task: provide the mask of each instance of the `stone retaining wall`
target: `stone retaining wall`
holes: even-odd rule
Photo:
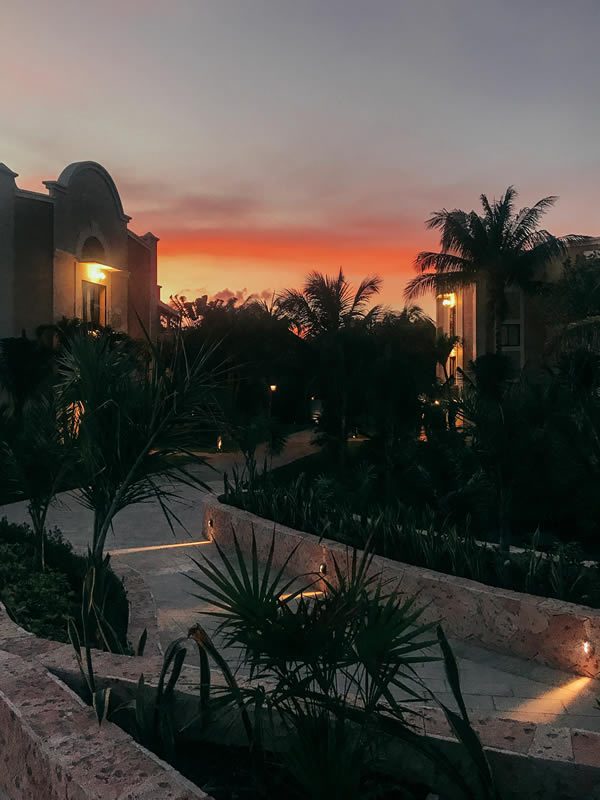
[[[579,675],[596,677],[600,671],[600,610],[489,586],[477,582],[405,564],[374,555],[372,568],[397,584],[399,593],[421,598],[424,608],[423,621],[440,620],[446,632],[459,639],[472,641],[506,654],[519,656]],[[253,530],[257,541],[259,559],[265,560],[276,530],[275,563],[280,565],[290,556],[289,567],[292,574],[317,573],[322,564],[330,577],[334,572],[334,558],[341,567],[347,565],[349,556],[347,548],[339,543],[288,528],[250,513],[211,499],[204,504],[204,531],[207,536],[226,545],[232,544],[233,530],[248,553]]]
[[[154,654],[163,652],[160,642],[156,604],[152,593],[139,571],[129,565],[113,558],[110,563],[111,570],[122,580],[127,594],[128,610],[128,638],[135,651],[145,629],[147,636],[145,652]]]
[[[39,664],[0,650],[0,796],[3,792],[9,800],[158,800],[210,800],[209,796],[185,779],[170,766],[139,745],[116,725],[106,721],[100,727],[93,711],[62,683]]]
[[[40,639],[14,624],[0,603],[0,798],[10,800],[210,800],[206,794],[138,744],[118,727],[106,721],[100,728],[93,713],[62,681],[74,686],[81,680],[71,645]],[[472,715],[472,723],[478,732],[497,777],[502,800],[518,800],[525,796],[533,800],[577,800],[600,797],[600,734],[590,732]],[[99,684],[116,686],[132,692],[142,671],[149,685],[156,685],[163,659],[150,647],[145,656],[137,658],[93,651],[94,668]],[[322,562],[331,566],[334,555],[342,563],[346,557],[345,548],[291,531],[296,539],[287,539],[288,531],[277,526],[287,544],[301,542],[290,567],[297,571],[317,570]],[[218,541],[230,542],[232,523],[245,543],[250,542],[251,523],[259,518],[212,502],[205,509],[206,531]],[[412,723],[425,735],[436,740],[457,755],[458,749],[441,710],[433,708],[412,714]],[[184,667],[178,687],[188,704],[197,697],[198,669],[192,665]],[[262,551],[270,545],[273,524],[259,519],[255,529]],[[144,579],[138,572],[134,582],[141,601],[150,602],[151,594],[143,589]],[[276,556],[280,562],[292,550],[287,545]],[[385,559],[376,568],[388,570]],[[214,683],[220,683],[219,674],[214,674]]]

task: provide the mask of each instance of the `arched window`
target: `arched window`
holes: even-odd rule
[[[82,247],[82,261],[90,261],[104,263],[105,259],[105,254],[104,247],[96,237],[92,236],[87,238]]]

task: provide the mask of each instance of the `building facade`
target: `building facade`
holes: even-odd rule
[[[128,228],[130,217],[125,214],[114,180],[101,165],[90,161],[74,163],[64,169],[56,181],[44,181],[48,193],[22,190],[16,184],[17,174],[0,163],[0,338],[26,335],[33,338],[39,326],[57,322],[64,318],[79,318],[85,322],[108,326],[137,338],[143,337],[145,332],[155,339],[159,330],[160,288],[157,284],[157,237],[150,233],[139,236]]]
[[[436,296],[436,326],[438,332],[460,337],[460,341],[451,353],[447,367],[448,373],[460,379],[457,369],[466,370],[470,362],[479,356],[496,351],[496,334],[489,306],[485,279],[481,278],[476,284],[465,289]],[[548,337],[547,322],[543,297],[527,295],[517,288],[511,288],[506,291],[507,312],[501,328],[502,353],[508,358],[514,375],[524,368],[537,369],[542,365]],[[570,255],[573,259],[579,254],[588,255],[600,251],[600,238],[590,238],[585,244],[571,249]],[[557,281],[562,273],[562,261],[551,263],[540,280],[551,283]],[[439,376],[443,377],[441,370]]]

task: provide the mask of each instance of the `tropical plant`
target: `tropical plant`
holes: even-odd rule
[[[217,543],[220,564],[206,558],[196,563],[202,576],[189,576],[200,591],[199,597],[210,603],[219,622],[218,635],[226,647],[240,649],[240,663],[248,668],[251,682],[245,690],[236,689],[238,707],[244,711],[249,742],[258,754],[271,750],[283,731],[287,745],[280,757],[292,784],[287,788],[295,796],[317,800],[368,796],[384,780],[402,796],[407,776],[394,769],[390,753],[396,743],[438,766],[463,797],[494,798],[492,776],[482,770],[483,751],[466,715],[457,677],[451,675],[453,691],[458,693],[460,714],[444,709],[461,742],[467,743],[474,764],[473,775],[464,774],[432,744],[416,734],[406,717],[411,704],[431,696],[418,676],[418,664],[438,658],[422,651],[437,642],[428,636],[433,625],[421,622],[421,612],[413,599],[405,599],[373,572],[370,554],[349,553],[345,563],[334,562],[332,578],[311,574],[290,579],[285,576],[293,552],[277,568],[274,536],[264,565],[259,563],[256,539],[252,537],[251,554],[247,558],[233,532],[234,555],[230,557]],[[439,633],[447,668],[457,670],[447,643]],[[319,781],[314,780],[315,767],[319,770]]]
[[[311,272],[308,276],[302,291],[294,290],[287,290],[278,297],[279,308],[304,336],[315,338],[338,331],[359,322],[369,324],[376,320],[381,310],[380,306],[367,307],[372,298],[379,292],[382,280],[377,276],[371,276],[363,279],[355,291],[340,268],[338,275],[332,278],[317,272]]]
[[[598,352],[600,341],[600,257],[597,252],[590,255],[579,255],[574,259],[569,258],[565,261],[560,279],[552,286],[548,306],[548,324],[551,332],[549,345],[553,351],[571,353],[575,350],[584,348]]]
[[[289,483],[279,486],[267,475],[259,475],[254,484],[227,482],[224,501],[284,525],[338,541],[356,548],[372,547],[375,552],[388,558],[501,587],[581,603],[595,607],[600,607],[600,581],[596,570],[586,566],[583,554],[574,548],[560,545],[546,545],[546,552],[540,552],[542,545],[538,532],[527,542],[524,554],[502,551],[493,545],[477,541],[468,517],[459,525],[427,508],[416,510],[398,503],[381,506],[360,497],[358,487],[352,490],[353,503],[349,502],[348,493],[327,478],[310,481],[302,474]],[[495,495],[480,474],[475,478],[480,490],[487,487],[486,505],[493,505]],[[525,416],[524,425],[529,424]]]
[[[107,636],[112,634],[106,626],[95,600],[98,594],[95,587],[96,573],[95,567],[90,567],[83,582],[79,624],[72,618],[68,620],[68,634],[85,688],[85,698],[94,708],[99,724],[106,720],[109,711],[111,688],[100,688],[97,684],[92,655],[92,640],[98,629],[108,642]]]
[[[134,358],[127,347],[101,334],[74,336],[58,360],[59,396],[65,408],[72,409],[77,419],[77,470],[80,501],[94,512],[93,537],[89,548],[96,567],[102,567],[105,542],[116,514],[125,507],[154,499],[158,501],[170,527],[178,521],[168,502],[177,496],[176,482],[197,488],[205,486],[179,456],[196,463],[204,463],[193,451],[200,437],[218,426],[218,412],[214,398],[217,379],[215,373],[205,368],[212,351],[201,351],[192,363],[188,362],[179,337],[174,343],[168,361],[157,348],[149,346],[146,362]]]
[[[481,195],[483,214],[455,209],[434,212],[427,222],[428,228],[440,231],[441,250],[437,252],[423,251],[416,257],[416,266],[420,274],[407,283],[406,296],[411,299],[432,290],[438,293],[449,293],[477,284],[487,296],[490,314],[490,333],[495,343],[496,353],[502,350],[502,325],[507,309],[506,290],[512,287],[531,293],[539,288],[543,270],[556,260],[566,255],[568,245],[580,242],[582,237],[556,237],[538,227],[542,217],[556,201],[556,197],[545,197],[532,206],[515,210],[516,190],[511,185],[499,200],[489,201],[486,195]]]
[[[3,475],[8,484],[4,488],[4,495],[8,492],[13,496],[26,498],[29,515],[36,542],[36,559],[41,570],[45,568],[45,542],[47,513],[59,490],[68,485],[74,457],[73,442],[74,436],[73,417],[58,404],[54,391],[50,389],[31,398],[23,407],[18,416],[10,414],[6,411],[1,415],[0,438],[4,439],[3,448]]]
[[[362,391],[366,351],[369,346],[364,334],[380,317],[381,307],[377,305],[368,308],[370,301],[380,291],[381,279],[375,275],[363,279],[356,290],[350,285],[341,269],[336,277],[330,277],[314,271],[309,274],[302,290],[287,290],[278,297],[278,306],[293,328],[316,349],[318,369],[316,382],[323,409],[319,425],[319,441],[327,446],[341,463],[345,462],[350,421],[354,396]]]
[[[51,377],[52,357],[52,349],[46,345],[43,336],[34,341],[24,337],[0,339],[0,388],[4,395],[4,403],[9,407],[11,414],[18,417],[29,399],[37,394],[41,388],[47,385]]]

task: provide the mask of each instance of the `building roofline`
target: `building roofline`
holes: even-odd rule
[[[48,194],[43,193],[25,189],[17,188],[15,196],[44,202],[52,204],[54,202],[52,197]]]
[[[150,232],[140,235],[136,233],[128,227],[127,231],[129,236],[130,236],[138,242],[149,250],[151,250],[153,246],[157,242],[161,240]]]
[[[122,220],[127,223],[132,219],[124,211],[119,193],[113,179],[107,170],[103,166],[96,162],[92,161],[81,161],[79,162],[74,162],[64,168],[56,181],[43,181],[44,185],[48,188],[51,197],[57,194],[63,193],[67,191],[70,182],[77,173],[84,170],[90,170],[94,171],[103,178],[109,189],[112,195]]]

